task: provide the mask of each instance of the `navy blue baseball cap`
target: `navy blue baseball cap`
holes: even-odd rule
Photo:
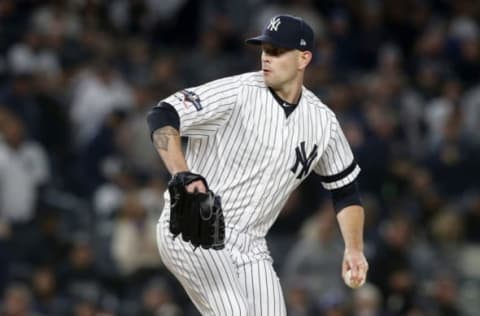
[[[265,27],[262,34],[259,36],[247,39],[246,43],[254,45],[260,45],[263,43],[267,43],[277,47],[291,49],[297,49],[303,51],[313,51],[314,43],[314,34],[312,29],[302,18],[289,15],[277,15],[271,19],[269,23]]]

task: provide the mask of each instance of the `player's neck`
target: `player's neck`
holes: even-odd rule
[[[283,100],[291,104],[297,104],[302,94],[302,89],[303,77],[299,76],[293,80],[275,89],[273,89],[277,95],[278,96]]]
[[[290,83],[286,84],[281,87],[277,89],[273,89],[277,95],[279,97],[283,100],[291,104],[298,104],[301,95],[302,89],[302,81],[300,80],[295,80]]]

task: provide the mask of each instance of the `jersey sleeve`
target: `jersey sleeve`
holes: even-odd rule
[[[229,118],[236,102],[240,87],[239,79],[235,76],[220,79],[195,87],[189,88],[179,91],[160,102],[166,102],[174,107],[178,114],[180,119],[180,133],[182,136],[195,137],[200,137],[209,136],[215,133]]]
[[[349,144],[343,132],[337,119],[335,117],[332,121],[331,126],[330,137],[326,148],[317,164],[315,165],[314,170],[321,177],[321,181],[324,188],[330,190],[338,189],[351,183],[356,179],[360,171],[360,168],[356,162]]]

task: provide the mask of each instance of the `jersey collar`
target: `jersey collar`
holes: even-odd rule
[[[302,93],[300,96],[297,102],[298,103],[290,103],[286,101],[285,101],[275,93],[275,92],[272,88],[268,87],[268,88],[270,92],[273,96],[274,98],[284,111],[287,118],[295,109],[296,109],[302,97]]]

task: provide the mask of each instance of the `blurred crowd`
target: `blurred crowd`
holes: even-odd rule
[[[362,170],[359,181],[366,213],[366,252],[370,265],[367,285],[354,291],[345,287],[339,275],[343,246],[328,193],[321,188],[320,180],[313,175],[292,195],[268,237],[271,253],[284,288],[289,316],[475,316],[480,312],[480,11],[479,0],[124,0],[0,0],[0,316],[92,315],[159,316],[198,315],[181,288],[162,265],[156,249],[155,225],[163,204],[163,192],[169,176],[152,147],[145,117],[150,107],[177,90],[213,79],[261,68],[258,49],[244,46],[244,39],[259,32],[272,15],[286,13],[304,17],[316,31],[315,57],[307,72],[306,85],[337,114]]]

